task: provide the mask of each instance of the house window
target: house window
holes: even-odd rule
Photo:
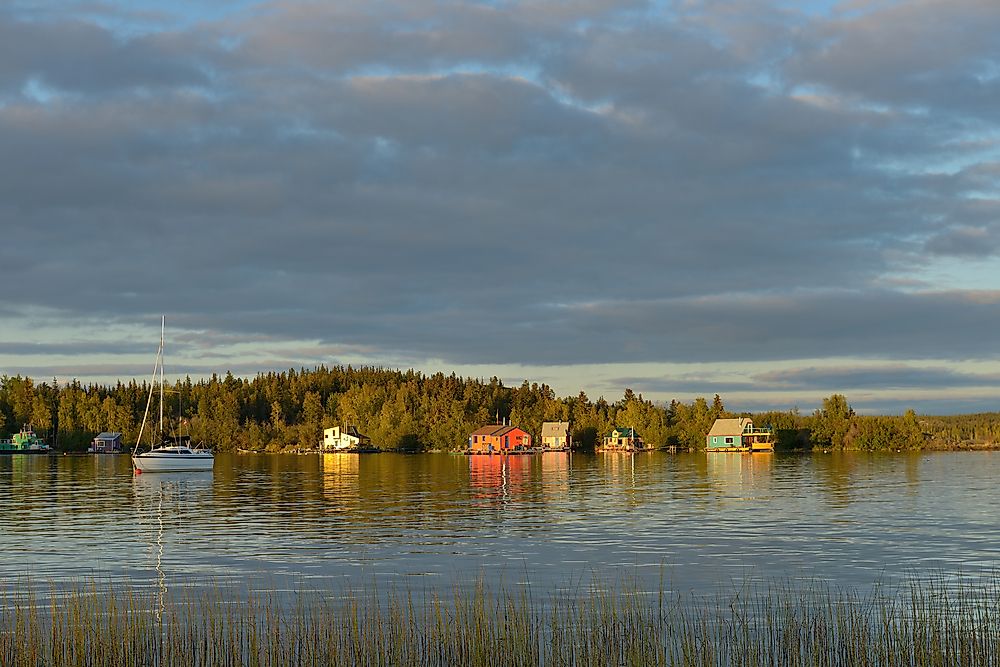
[[[733,444],[734,440],[734,438],[732,437],[726,437],[725,440],[725,444]]]
[[[478,443],[478,436],[476,436],[474,435],[472,439],[473,443]]]

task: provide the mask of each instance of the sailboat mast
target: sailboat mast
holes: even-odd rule
[[[142,421],[133,452],[133,456],[137,453],[147,421],[148,413],[150,407],[157,376],[158,366],[162,370],[161,359],[163,343],[162,322],[161,323],[161,339],[151,377],[149,391]]]
[[[159,429],[161,442],[162,442],[163,430],[163,401],[164,397],[163,376],[163,356],[164,336],[165,316],[161,316],[160,358],[160,395],[159,418]]]

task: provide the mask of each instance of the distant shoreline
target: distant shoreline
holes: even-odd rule
[[[548,385],[524,382],[518,387],[506,387],[498,378],[482,379],[365,367],[324,367],[263,374],[249,380],[228,374],[194,382],[187,378],[167,388],[161,436],[184,436],[220,451],[276,451],[313,449],[323,442],[323,429],[353,425],[385,451],[452,451],[463,448],[470,435],[487,424],[503,422],[520,428],[535,443],[541,442],[542,424],[555,421],[568,423],[572,442],[588,452],[612,430],[627,426],[650,446],[701,450],[716,418],[751,417],[755,425],[772,430],[777,451],[803,450],[886,451],[897,450],[960,451],[1000,449],[1000,412],[947,416],[918,415],[910,409],[901,415],[857,415],[844,395],[830,395],[816,411],[803,415],[798,409],[745,413],[728,411],[720,394],[684,402],[655,403],[625,387],[620,400],[592,399],[583,392],[559,398]],[[112,387],[74,383],[57,386],[19,376],[3,378],[0,387],[0,435],[30,424],[56,452],[86,451],[98,433],[117,433],[128,451],[137,440],[148,397],[149,384],[133,382]]]

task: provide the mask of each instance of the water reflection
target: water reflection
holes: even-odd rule
[[[848,507],[852,499],[852,488],[855,482],[855,471],[858,454],[853,452],[837,452],[833,453],[813,454],[813,460],[818,479],[830,505],[835,508],[842,509]]]
[[[635,487],[635,471],[637,454],[625,452],[605,452],[599,458],[603,465],[604,471],[608,479],[625,487]],[[637,455],[643,458],[648,458],[644,452]]]
[[[570,462],[573,454],[567,452],[543,452],[540,457],[542,490],[547,502],[556,503],[565,499],[570,491]]]
[[[324,495],[328,500],[341,501],[349,497],[357,498],[359,494],[359,465],[363,455],[348,453],[325,453],[320,455],[322,460],[322,481]]]
[[[478,500],[493,500],[505,503],[525,498],[527,490],[526,482],[530,477],[531,467],[535,460],[534,457],[519,455],[471,455],[467,457],[469,462],[469,487],[472,492],[472,497]]]
[[[752,502],[765,500],[769,494],[774,454],[769,452],[747,453],[716,453],[705,454],[707,460],[706,477],[718,501],[724,505],[734,502]]]
[[[911,497],[915,497],[919,493],[920,477],[920,471],[921,461],[923,454],[914,452],[904,454],[904,471],[905,475],[907,492]]]
[[[146,566],[154,571],[152,579],[157,591],[158,607],[155,611],[158,621],[164,607],[164,600],[168,589],[167,562],[164,557],[166,545],[174,534],[186,530],[210,530],[211,526],[205,525],[207,515],[202,511],[213,482],[213,472],[206,472],[134,474],[132,483],[135,514],[134,519],[137,533],[145,544]]]
[[[125,578],[161,591],[171,587],[215,584],[226,577],[257,587],[416,577],[473,577],[497,567],[528,574],[541,587],[587,573],[615,573],[622,567],[639,577],[658,579],[662,567],[693,590],[711,590],[717,582],[738,576],[818,578],[847,584],[905,572],[974,570],[1000,561],[1000,529],[994,515],[1000,452],[872,455],[868,454],[611,454],[549,453],[537,456],[379,455],[219,455],[214,473],[133,474],[127,457],[0,457],[0,581],[28,574],[38,582]]]

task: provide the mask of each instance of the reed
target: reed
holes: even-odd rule
[[[576,594],[536,598],[527,590],[492,589],[483,583],[447,592],[377,591],[365,595],[307,592],[285,597],[273,593],[241,595],[219,589],[191,591],[164,598],[162,592],[90,583],[65,590],[50,590],[43,601],[25,585],[0,592],[0,665],[15,667],[229,666],[244,665],[264,667],[345,665],[362,667],[459,665],[471,667],[530,666],[687,666],[710,667],[806,666],[951,667],[955,665],[1000,665],[1000,589],[996,575],[978,581],[949,585],[941,579],[917,580],[892,590],[877,585],[862,592],[812,585],[773,584],[741,587],[711,596],[672,593],[664,589],[649,594],[628,581],[591,587]]]

